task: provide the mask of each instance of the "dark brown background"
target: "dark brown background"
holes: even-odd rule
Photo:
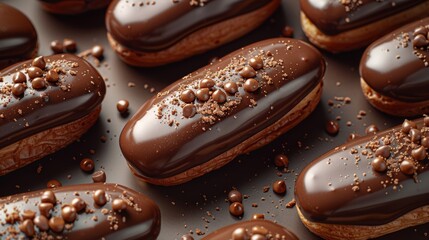
[[[218,57],[255,41],[280,36],[283,26],[289,25],[295,28],[295,38],[304,38],[299,23],[299,5],[297,0],[283,0],[283,6],[268,21],[256,30],[238,40],[218,49],[182,62],[151,69],[140,69],[127,66],[116,57],[107,43],[104,22],[104,10],[71,17],[57,16],[44,12],[37,1],[19,0],[3,0],[7,3],[17,7],[31,19],[37,30],[40,42],[40,55],[51,55],[49,45],[50,41],[67,37],[77,40],[80,52],[96,44],[100,44],[105,47],[105,64],[98,69],[106,79],[108,87],[100,119],[94,127],[77,142],[57,153],[17,171],[0,178],[1,196],[43,188],[50,179],[57,179],[64,185],[92,182],[91,175],[80,170],[79,163],[83,157],[90,157],[96,160],[96,169],[105,169],[108,182],[119,183],[147,194],[159,204],[162,214],[162,225],[159,239],[177,239],[185,233],[199,229],[203,232],[207,233],[225,225],[240,221],[228,213],[229,204],[225,202],[228,191],[235,187],[248,196],[244,201],[245,213],[242,219],[249,219],[253,213],[264,213],[266,218],[274,220],[290,229],[302,239],[318,239],[301,224],[295,209],[286,209],[285,204],[293,198],[294,180],[302,168],[310,161],[330,149],[345,142],[350,133],[354,132],[363,135],[367,125],[375,123],[380,130],[400,123],[403,119],[390,117],[375,110],[364,100],[359,84],[358,65],[362,51],[335,55],[323,53],[328,63],[322,100],[314,113],[294,129],[271,144],[249,155],[241,156],[225,167],[183,185],[172,187],[160,187],[138,182],[130,173],[118,145],[118,137],[123,126],[129,117],[123,117],[116,111],[116,102],[120,99],[130,100],[130,114],[134,114],[142,103],[155,93],[148,91],[152,86],[157,92],[168,84],[208,63],[211,58]],[[412,228],[389,236],[388,239],[427,239],[429,224],[416,228]],[[289,156],[291,173],[277,175],[278,170],[273,166],[273,157],[279,153],[284,153]],[[262,192],[264,187],[279,179],[286,179],[288,192],[284,197],[276,195],[272,191]],[[324,123],[341,116],[340,125],[340,133],[333,138],[324,132]],[[336,97],[350,97],[352,102],[339,108],[329,106],[327,101]],[[357,116],[361,109],[368,114],[358,121]],[[109,139],[103,144],[99,138],[104,135]],[[135,83],[136,87],[128,87],[129,82]],[[43,170],[39,174],[35,171],[41,166]],[[347,126],[346,121],[351,121],[353,126]],[[88,152],[92,149],[96,152],[92,155]],[[195,240],[201,238],[194,233]],[[258,207],[252,207],[252,203],[256,203]],[[145,89],[145,83],[150,87]],[[342,102],[334,100],[335,104]]]

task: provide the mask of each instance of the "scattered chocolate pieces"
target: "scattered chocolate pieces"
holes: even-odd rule
[[[116,107],[118,111],[118,112],[123,113],[129,112],[128,111],[129,105],[129,101],[127,100],[122,99],[117,102]]]
[[[289,164],[289,160],[287,156],[283,154],[277,154],[274,159],[274,162],[275,166],[279,167],[283,167],[287,168]]]
[[[100,206],[104,206],[107,202],[107,199],[106,194],[104,190],[98,189],[100,190],[96,190],[93,194],[93,199],[96,204]]]
[[[193,235],[187,234],[185,234],[181,236],[180,240],[193,240],[195,239],[191,236]]]
[[[77,216],[77,209],[76,211],[75,207],[68,205],[64,206],[63,206],[61,210],[61,215],[65,222],[71,223],[75,221]]]
[[[101,59],[103,56],[104,52],[104,48],[100,45],[96,45],[92,47],[91,51],[91,55],[98,59]]]
[[[60,182],[56,179],[52,179],[48,181],[46,185],[49,188],[53,188],[60,187],[62,186],[61,182]]]
[[[327,121],[325,125],[325,129],[328,134],[334,136],[338,134],[340,128],[338,123],[337,121],[329,120],[331,121]]]
[[[64,219],[60,217],[54,216],[55,217],[51,217],[48,222],[49,227],[53,232],[60,233],[64,230],[65,224],[65,223]]]
[[[94,170],[95,165],[93,160],[89,158],[83,158],[80,163],[80,166],[81,170],[86,172],[90,172]]]
[[[94,172],[92,175],[92,179],[94,183],[98,183],[102,182],[102,183],[106,182],[106,175],[104,171],[102,170],[101,170]]]
[[[79,197],[77,197],[72,200],[71,204],[74,208],[77,211],[75,212],[80,212],[86,208],[86,204],[84,200]]]
[[[243,215],[244,213],[244,208],[242,204],[243,203],[238,202],[234,202],[229,206],[229,210],[230,214],[236,217],[239,217]]]
[[[69,39],[67,38],[63,40],[63,44],[64,48],[67,52],[74,53],[77,51],[77,45],[76,41],[72,40],[74,39]]]
[[[369,125],[365,130],[365,132],[367,135],[372,134],[376,134],[379,130],[377,126],[373,124]]]
[[[241,203],[243,198],[242,193],[237,190],[233,189],[235,190],[231,190],[228,194],[228,198],[229,202],[233,203],[235,202],[239,202]]]
[[[112,209],[115,211],[119,212],[126,209],[127,208],[127,204],[123,199],[117,198],[113,200],[112,205]]]
[[[286,184],[284,180],[277,180],[279,181],[275,181],[272,185],[273,191],[278,194],[285,194],[286,192]]]
[[[294,29],[290,26],[286,25],[282,30],[282,35],[285,37],[289,38],[294,36]]]

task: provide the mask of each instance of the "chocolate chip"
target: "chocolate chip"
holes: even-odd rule
[[[99,45],[96,45],[92,47],[91,51],[91,55],[98,59],[101,59],[103,57],[104,51],[103,47]]]
[[[180,95],[180,99],[184,102],[186,103],[190,103],[194,101],[195,100],[195,96],[194,92],[190,89],[185,89],[187,90],[182,91]]]
[[[261,57],[257,56],[255,57],[254,57],[249,60],[249,64],[254,70],[258,70],[262,68],[263,68],[263,61]]]
[[[86,208],[86,204],[84,200],[79,197],[75,197],[71,202],[71,205],[75,208],[76,212],[79,212],[85,209]]]
[[[253,234],[251,238],[251,240],[267,240],[268,238],[266,236],[259,234]]]
[[[199,84],[199,87],[202,88],[209,88],[209,89],[215,86],[215,81],[211,79],[207,78],[202,80],[201,80]]]
[[[265,218],[264,214],[259,214],[257,213],[252,215],[252,220],[262,219],[266,219]]]
[[[80,166],[81,170],[86,172],[90,172],[94,170],[94,165],[95,165],[93,160],[89,158],[83,158],[80,163]]]
[[[180,240],[194,240],[194,238],[189,234],[185,234],[181,236]]]
[[[400,165],[400,169],[402,173],[409,175],[410,175],[414,174],[415,170],[415,166],[413,162],[408,160],[403,160]]]
[[[224,103],[226,100],[226,95],[222,90],[218,89],[214,91],[212,95],[213,100],[217,102],[218,103]]]
[[[385,160],[381,157],[376,157],[371,163],[371,165],[373,170],[378,172],[382,172],[386,171],[387,168]]]
[[[23,219],[28,219],[33,220],[35,217],[36,213],[34,211],[26,209],[26,210],[23,211],[22,216]]]
[[[12,86],[12,93],[13,95],[18,97],[19,96],[23,95],[23,92],[24,94],[26,88],[24,84],[21,83],[17,83]]]
[[[416,124],[413,122],[408,120],[404,120],[403,124],[402,125],[401,131],[405,133],[409,133],[409,132],[412,128],[416,128]]]
[[[51,42],[50,45],[52,51],[57,54],[65,52],[64,51],[64,47],[62,41],[56,40],[55,40]]]
[[[57,72],[54,70],[52,69],[48,71],[46,75],[46,79],[48,82],[52,82],[53,83],[58,81],[59,80],[59,76]]]
[[[424,160],[426,157],[426,150],[424,146],[421,146],[417,148],[412,150],[411,155],[415,160],[420,161]]]
[[[224,84],[224,87],[223,87],[226,92],[232,95],[236,93],[238,91],[238,87],[236,83],[234,82],[226,82],[228,83]]]
[[[28,75],[30,79],[33,79],[37,77],[41,77],[43,75],[43,71],[38,67],[36,67],[32,66],[34,67],[29,67],[27,70]]]
[[[413,36],[422,35],[424,36],[428,34],[429,33],[429,29],[423,26],[419,26],[421,27],[418,27],[414,30],[413,35]]]
[[[277,180],[279,181],[275,181],[272,185],[273,191],[278,194],[285,194],[286,192],[286,184],[284,180]]]
[[[228,194],[228,198],[229,202],[233,203],[234,202],[240,202],[241,204],[242,200],[243,196],[242,196],[241,192],[238,192],[240,191],[233,189],[235,190],[231,190]]]
[[[49,230],[48,219],[43,215],[38,215],[40,216],[36,216],[33,222],[40,231],[45,231]]]
[[[116,105],[117,110],[121,113],[125,113],[128,112],[129,102],[127,100],[121,99],[123,100],[119,100]]]
[[[425,148],[429,148],[429,137],[423,137],[421,140],[421,145],[425,147]]]
[[[231,237],[232,240],[246,240],[250,239],[250,235],[249,234],[246,230],[245,228],[240,227],[238,228],[237,228],[232,232]]]
[[[264,236],[268,234],[268,229],[264,228],[266,227],[260,226],[253,226],[251,230],[252,234],[259,234]]]
[[[377,126],[373,124],[369,125],[365,130],[365,132],[367,135],[372,134],[376,134],[379,130]]]
[[[74,40],[70,39],[64,39],[63,42],[64,49],[68,52],[73,53],[75,53],[77,50],[77,44]]]
[[[245,66],[239,73],[242,77],[247,78],[252,78],[256,76],[256,71],[250,66]]]
[[[334,136],[338,134],[339,130],[339,125],[337,121],[330,120],[326,122],[325,127],[325,131],[330,135]]]
[[[183,107],[182,112],[183,110],[182,115],[186,118],[192,118],[196,113],[196,106],[195,108],[194,104],[187,104]]]
[[[358,134],[354,133],[350,133],[347,139],[347,142],[349,142],[354,140],[360,137]]]
[[[294,29],[290,26],[288,26],[286,25],[282,30],[282,35],[285,37],[289,38],[293,37],[294,33]]]
[[[22,83],[26,82],[27,78],[24,73],[20,72],[18,72],[14,74],[12,78],[13,82],[16,83]]]
[[[47,182],[47,186],[48,188],[52,188],[61,187],[62,186],[61,182],[60,182],[56,179],[52,179]]]
[[[49,190],[48,190],[44,192],[43,193],[41,197],[41,202],[44,203],[50,203],[54,205],[56,204],[56,197],[54,193],[55,192],[53,192]]]
[[[375,152],[375,157],[380,156],[387,159],[388,157],[389,159],[391,148],[388,146],[380,146]]]
[[[46,64],[45,60],[43,56],[38,56],[40,57],[37,57],[33,60],[31,65],[35,67],[37,67],[41,69],[45,69],[46,65]]]
[[[229,207],[229,211],[231,215],[238,217],[243,215],[244,213],[244,208],[242,204],[243,203],[237,202],[233,202]]]
[[[24,233],[26,236],[30,237],[34,236],[35,232],[33,221],[29,219],[27,219],[23,221],[19,226],[20,231]]]
[[[413,46],[413,47],[418,48],[420,48],[428,46],[429,42],[426,38],[426,36],[419,34],[414,37],[412,42]]]
[[[419,142],[421,138],[421,134],[420,130],[413,128],[409,131],[409,134],[412,142],[417,143]]]
[[[73,206],[67,205],[63,207],[62,207],[61,211],[61,215],[65,222],[71,223],[75,221],[77,216],[77,211]]]
[[[50,217],[48,224],[50,228],[53,232],[60,233],[63,231],[65,224],[64,220],[61,217],[55,216],[51,218]]]
[[[246,80],[243,86],[244,90],[248,92],[254,92],[259,89],[259,84],[257,80],[253,78],[250,78]]]
[[[274,159],[274,162],[275,166],[280,167],[286,167],[287,169],[289,162],[288,157],[286,155],[282,154],[277,154]]]
[[[103,206],[107,203],[107,199],[106,194],[104,190],[98,189],[100,190],[96,190],[93,195],[93,199],[95,203],[99,206]]]
[[[210,92],[208,88],[201,88],[196,91],[196,96],[198,100],[203,102],[207,101],[210,97],[209,92]]]
[[[106,175],[104,171],[102,170],[101,170],[94,172],[92,175],[92,179],[94,183],[102,183],[106,182]]]
[[[115,211],[119,212],[126,209],[127,208],[127,204],[124,199],[119,198],[117,198],[113,200],[112,205],[112,209]]]
[[[38,207],[39,209],[40,214],[48,218],[50,216],[50,212],[53,208],[54,207],[52,203],[40,203]]]
[[[37,77],[33,79],[31,83],[32,84],[32,88],[38,90],[46,88],[46,83],[44,79],[40,77]]]

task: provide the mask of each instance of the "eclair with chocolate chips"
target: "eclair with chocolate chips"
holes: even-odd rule
[[[156,239],[160,230],[160,211],[157,205],[150,199],[144,195],[122,185],[95,183],[69,186],[23,193],[6,197],[0,199],[0,238],[5,239],[66,239],[70,240],[93,239]]]
[[[301,24],[304,32],[312,43],[319,47],[332,52],[342,52],[364,47],[385,34],[405,24],[419,19],[428,16],[429,6],[429,1],[425,0],[386,0],[382,1],[374,0],[361,0],[357,1],[335,0],[300,0],[301,8]]]
[[[147,101],[129,121],[124,128],[120,137],[120,147],[133,173],[142,180],[155,184],[164,185],[180,184],[219,168],[234,159],[237,155],[246,153],[267,144],[296,125],[312,112],[320,100],[322,88],[322,80],[325,70],[325,63],[320,53],[313,47],[299,40],[283,38],[277,38],[258,42],[231,53],[218,61],[194,72],[175,82]]]
[[[392,115],[401,116],[415,116],[429,113],[429,76],[429,18],[425,18],[400,28],[378,40],[369,46],[366,50],[360,62],[361,88],[364,94],[369,103],[379,110]]]
[[[146,1],[136,0],[123,1],[119,0],[113,0],[108,9],[106,16],[106,25],[110,44],[120,58],[128,64],[136,66],[147,67],[158,66],[181,60],[217,47],[240,37],[254,29],[264,22],[280,5],[280,0],[177,0],[173,1],[169,0]]]
[[[39,0],[44,10],[51,13],[63,15],[73,15],[83,13],[91,10],[100,9],[107,6],[111,0]]]
[[[106,89],[104,80],[93,66],[81,58],[74,55],[64,54],[37,58],[16,64],[2,70],[0,76],[0,175],[13,171],[62,148],[76,140],[92,126],[98,118]]]
[[[37,33],[32,23],[21,11],[6,4],[0,2],[0,14],[1,18],[0,25],[0,70],[7,66],[36,56],[38,49],[38,40]]]
[[[216,230],[205,237],[201,240],[210,240],[241,239],[256,239],[273,240],[277,239],[288,240],[298,240],[298,238],[289,230],[284,227],[273,222],[268,220],[258,219],[253,220],[244,221],[227,226],[220,229]]]
[[[429,163],[428,159],[429,137],[429,116],[413,121],[405,120],[402,125],[387,130],[374,135],[367,136],[338,147],[318,158],[308,165],[301,173],[296,181],[295,192],[296,205],[301,220],[309,230],[325,239],[371,239],[406,228],[429,222]]]

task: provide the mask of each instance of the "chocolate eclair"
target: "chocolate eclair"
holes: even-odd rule
[[[0,70],[5,67],[14,63],[34,57],[37,53],[38,49],[38,39],[36,30],[30,20],[21,11],[6,4],[0,2],[0,14],[1,18],[0,25]]]
[[[222,228],[217,230],[202,238],[202,240],[214,240],[237,239],[259,239],[272,240],[276,239],[289,240],[299,240],[291,231],[284,227],[271,221],[261,219],[257,219],[253,220],[239,222]]]
[[[74,55],[64,54],[37,58],[12,65],[2,70],[0,76],[0,176],[19,168],[56,151],[75,141],[95,123],[99,115],[103,98],[106,90],[104,80],[94,67],[85,60]]]
[[[120,147],[133,173],[141,179],[148,182],[161,185],[172,185],[182,183],[221,167],[240,154],[246,153],[267,144],[299,123],[313,111],[320,99],[325,68],[325,63],[320,53],[315,48],[304,42],[295,39],[275,38],[255,43],[234,52],[209,65],[191,73],[167,87],[146,102],[129,121],[124,128],[120,137]]]
[[[109,4],[110,0],[39,0],[44,10],[55,14],[66,15],[73,15],[83,13],[92,10],[99,9],[105,7]]]
[[[256,28],[275,11],[280,4],[280,0],[206,0],[148,1],[132,0],[127,1],[113,0],[109,7],[106,16],[106,25],[108,32],[108,38],[111,45],[121,59],[131,65],[146,67],[163,65],[169,63],[178,61],[214,48],[238,38]]]
[[[428,0],[387,0],[383,1],[373,0],[346,1],[338,0],[300,0],[301,8],[301,23],[303,30],[311,42],[317,46],[332,52],[342,52],[364,47],[385,34],[405,24],[419,19],[428,16],[429,4]]]
[[[309,230],[326,239],[371,239],[409,227],[429,222],[429,164],[427,151],[429,147],[429,116],[413,121],[405,120],[402,126],[398,126],[376,134],[367,136],[338,147],[321,156],[308,165],[301,173],[296,181],[295,192],[296,205],[301,219],[304,224]]]
[[[404,26],[381,38],[369,46],[364,53],[360,63],[361,86],[366,99],[376,108],[388,114],[399,116],[414,116],[429,113],[429,93],[427,90],[429,87],[429,17]]]
[[[95,183],[69,186],[23,193],[6,197],[0,199],[0,238],[5,239],[66,239],[70,240],[93,239],[156,239],[160,230],[160,211],[157,205],[150,199],[144,195],[122,185]]]

